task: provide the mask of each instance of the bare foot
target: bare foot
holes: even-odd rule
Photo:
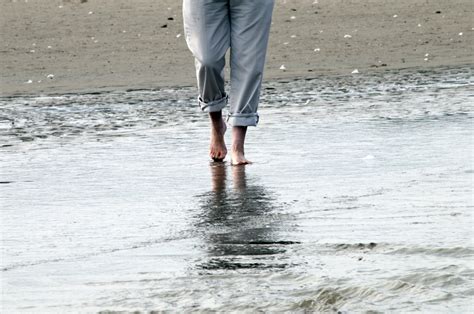
[[[233,150],[232,149],[231,158],[231,164],[234,166],[250,164],[252,164],[252,162],[250,160],[246,159],[243,151]]]
[[[212,124],[211,129],[210,152],[209,154],[212,159],[217,162],[223,161],[227,153],[227,149],[225,144],[224,137],[227,128],[225,122],[222,117],[222,112],[214,112],[210,114]]]
[[[244,148],[245,138],[247,127],[243,126],[234,126],[232,130],[233,141],[232,145],[231,156],[231,165],[242,165],[251,164],[252,162],[245,158]]]

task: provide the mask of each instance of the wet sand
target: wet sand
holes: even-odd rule
[[[2,252],[2,313],[36,313],[167,310],[173,312],[208,311],[231,312],[279,311],[308,312],[382,312],[469,313],[473,305],[472,187],[473,178],[472,133],[472,69],[462,67],[420,71],[387,71],[370,75],[326,76],[311,80],[293,80],[265,83],[262,99],[260,127],[251,129],[246,153],[256,163],[246,167],[231,167],[228,163],[209,164],[207,158],[208,118],[189,104],[195,97],[195,88],[93,94],[74,94],[51,97],[16,97],[0,98],[3,115],[0,121],[0,188]]]
[[[193,61],[182,35],[181,0],[137,0],[132,2],[123,0],[54,1],[26,0],[1,0],[0,5],[0,91],[2,95],[25,94],[59,94],[68,92],[108,90],[147,89],[168,86],[189,86],[195,84]],[[266,78],[315,77],[328,74],[349,74],[355,69],[363,73],[413,67],[428,68],[446,65],[473,64],[473,8],[471,0],[383,0],[277,0],[266,69]],[[282,65],[286,67],[285,71],[279,70]],[[55,78],[48,78],[51,73]]]

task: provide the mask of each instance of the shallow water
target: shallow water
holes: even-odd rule
[[[246,167],[232,167],[227,163],[210,164],[207,159],[208,120],[197,108],[194,88],[97,94],[0,98],[0,193],[2,237],[2,312],[94,312],[110,310],[156,310],[277,311],[406,312],[471,312],[474,289],[472,213],[473,165],[473,89],[471,69],[463,67],[425,71],[395,71],[379,74],[332,77],[266,83],[262,97],[260,126],[249,131],[247,156],[256,163]]]

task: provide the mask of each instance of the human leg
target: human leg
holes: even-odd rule
[[[196,73],[199,92],[198,102],[202,110],[209,113],[211,124],[211,132],[210,157],[216,160],[223,160],[227,152],[224,140],[224,134],[226,130],[226,125],[222,118],[222,110],[226,105],[228,101],[228,97],[225,91],[224,71],[225,63],[225,54],[230,45],[230,28],[228,12],[228,0],[183,0],[183,15],[185,35],[188,46],[195,58]]]
[[[183,15],[185,36],[188,47],[195,58],[195,63],[197,80],[199,91],[199,103],[203,111],[210,112],[218,111],[225,107],[228,98],[225,92],[224,72],[225,62],[225,54],[230,46],[230,27],[228,13],[228,0],[183,0]]]
[[[233,126],[256,126],[258,122],[258,114],[257,112],[264,66],[269,36],[274,0],[230,0],[231,50],[231,84],[230,113],[228,117],[228,122]]]
[[[230,0],[231,48],[231,84],[230,111],[227,121],[233,127],[232,164],[246,164],[251,162],[244,157],[244,145],[247,126],[257,126],[259,119],[257,112],[266,53],[268,43],[274,0]]]

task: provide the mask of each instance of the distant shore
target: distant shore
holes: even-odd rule
[[[134,1],[116,0],[62,0],[52,1],[30,0],[0,0],[0,95],[5,96],[20,94],[49,94],[156,88],[170,86],[195,85],[195,79],[193,59],[184,41],[180,0],[138,0]],[[276,0],[265,78],[270,79],[339,74],[416,67],[423,68],[474,63],[473,52],[474,40],[473,6],[470,0]]]

